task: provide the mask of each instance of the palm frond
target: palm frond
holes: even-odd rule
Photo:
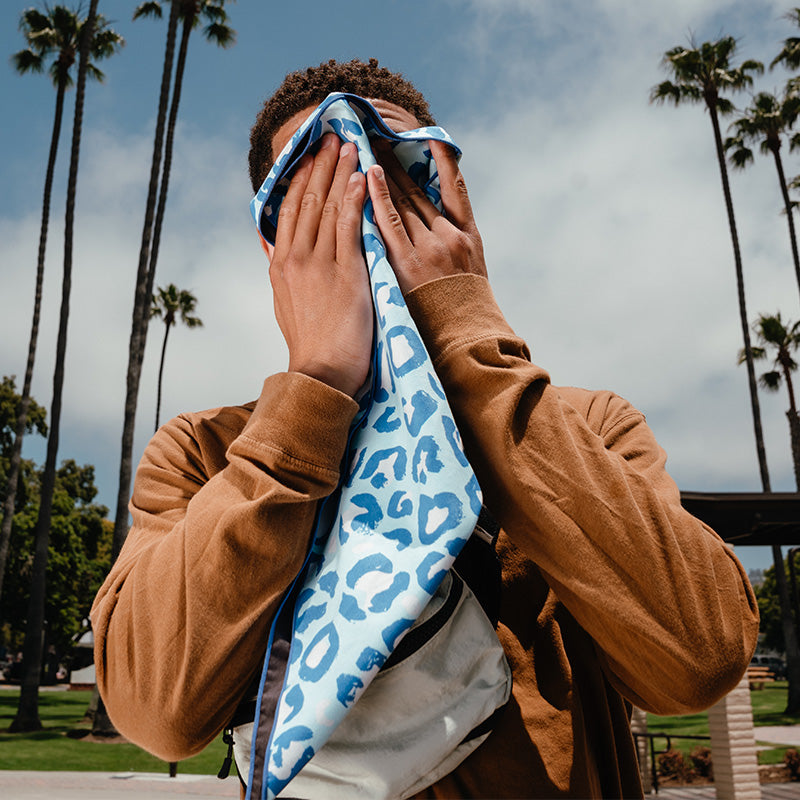
[[[15,70],[21,74],[29,72],[35,72],[39,73],[43,71],[44,61],[43,57],[29,49],[18,51],[11,56],[11,62]]]
[[[764,66],[762,62],[750,59],[745,61],[740,65],[739,70],[743,73],[752,73],[755,75],[762,75],[764,72]],[[750,74],[743,77],[745,77],[749,86],[752,82],[753,78]]]
[[[752,357],[754,361],[761,360],[766,357],[766,351],[762,348],[755,346],[751,346],[750,351]],[[740,365],[746,362],[747,358],[745,349],[741,348],[737,354],[737,365]]]
[[[106,59],[120,50],[126,43],[124,38],[115,31],[107,27],[104,19],[102,22],[103,27],[98,23],[92,43],[92,57],[96,60]]]
[[[774,58],[770,64],[770,70],[779,64],[783,64],[787,69],[797,69],[800,64],[800,37],[790,37],[784,40],[784,44],[778,55]]]
[[[746,362],[746,352],[744,347],[737,352],[737,365],[740,365]],[[751,351],[752,353],[752,348]]]
[[[775,370],[768,372],[762,374],[759,379],[759,383],[761,387],[769,391],[778,391],[782,380],[781,372]]]
[[[227,13],[221,3],[205,2],[201,10],[201,14],[210,22],[226,23],[228,18]]]
[[[46,29],[50,27],[50,21],[49,17],[38,10],[34,8],[29,8],[22,12],[18,28],[24,32],[34,32]]]
[[[724,97],[718,97],[716,103],[718,113],[723,116],[727,116],[736,111],[736,107],[732,101]]]
[[[730,162],[735,169],[745,169],[749,164],[753,163],[754,159],[752,150],[741,144],[740,142],[736,145],[736,140],[728,140],[725,143],[726,150],[735,147],[729,156]],[[733,144],[729,145],[732,141]]]
[[[226,48],[232,46],[236,43],[236,34],[235,30],[223,24],[217,22],[213,22],[204,28],[203,32],[205,37],[208,41],[216,43],[219,47]]]
[[[676,106],[680,104],[681,100],[685,99],[692,100],[685,96],[685,87],[675,84],[670,81],[664,81],[651,89],[650,96],[650,102],[661,103],[670,102]],[[699,97],[698,101],[703,98]]]
[[[65,87],[68,88],[73,85],[73,80],[68,70],[62,68],[62,64],[57,60],[50,65],[48,72],[54,85],[58,86],[62,80]]]
[[[87,63],[86,70],[87,68],[87,76],[100,83],[104,82],[105,74],[101,70],[91,63]]]
[[[781,318],[780,311],[773,315],[769,315],[761,314],[757,320],[754,329],[760,341],[778,348],[782,347],[785,343],[788,336],[788,331]]]
[[[135,10],[132,19],[135,20],[145,17],[149,17],[162,18],[162,10],[161,3],[156,0],[148,0],[150,1],[141,3]]]

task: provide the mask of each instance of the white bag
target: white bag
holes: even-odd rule
[[[511,688],[511,672],[494,629],[475,596],[454,570],[450,570],[425,610],[330,739],[278,796],[308,800],[404,800],[449,773],[483,742],[492,729],[493,715],[507,703]],[[240,776],[249,775],[253,722],[234,728],[234,756]]]

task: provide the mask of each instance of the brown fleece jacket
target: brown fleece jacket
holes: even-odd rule
[[[498,547],[503,567],[503,595],[498,633],[515,677],[512,698],[491,737],[450,775],[417,796],[427,798],[639,797],[641,789],[629,725],[629,702],[660,714],[688,713],[709,706],[737,684],[755,647],[758,623],[755,600],[740,564],[717,535],[681,508],[678,489],[664,470],[665,459],[641,413],[613,393],[554,387],[503,318],[485,278],[470,275],[444,278],[421,286],[406,298],[447,394],[486,503],[503,527]],[[272,615],[305,556],[317,501],[335,489],[355,402],[312,378],[284,372],[267,379],[257,403],[179,416],[156,433],[139,464],[131,506],[134,524],[118,560],[99,593],[92,611],[98,683],[112,720],[125,736],[166,760],[182,759],[202,749],[225,725],[262,662]]]

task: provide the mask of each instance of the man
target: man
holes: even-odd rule
[[[439,172],[445,215],[432,207],[386,150],[379,151],[381,166],[359,174],[354,147],[331,136],[298,166],[281,211],[274,248],[266,244],[277,319],[289,348],[289,370],[268,378],[256,403],[180,416],[159,430],[141,460],[132,501],[133,529],[93,608],[98,682],[110,715],[122,733],[168,761],[198,752],[224,727],[261,665],[269,626],[281,598],[303,562],[317,503],[336,488],[357,392],[367,377],[373,321],[366,271],[359,238],[361,208],[367,191],[404,296],[444,387],[486,502],[503,529],[497,546],[504,574],[498,635],[515,678],[512,697],[487,741],[449,775],[421,793],[419,797],[629,797],[642,795],[629,725],[630,703],[661,714],[688,713],[710,705],[737,684],[754,649],[758,622],[754,598],[739,563],[716,535],[682,509],[677,488],[664,470],[665,459],[641,413],[610,392],[555,387],[505,321],[490,291],[479,235],[461,174],[448,147],[430,143]],[[371,63],[326,64],[291,76],[266,105],[252,133],[251,175],[256,189],[295,130],[330,91],[349,91],[369,98],[389,125],[400,131],[432,123],[425,101],[405,80]]]

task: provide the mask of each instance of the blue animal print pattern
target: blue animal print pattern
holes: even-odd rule
[[[403,299],[374,220],[371,201],[366,200],[361,230],[374,301],[375,329],[370,385],[351,429],[346,465],[338,492],[320,511],[314,541],[298,586],[290,658],[266,756],[261,798],[274,798],[324,744],[425,607],[476,524],[481,505],[481,491],[463,451],[460,437],[437,375]],[[426,141],[437,138],[461,153],[442,128],[430,127],[402,133],[392,133],[369,102],[352,95],[330,94],[293,136],[250,205],[260,233],[272,241],[280,204],[286,193],[294,164],[328,130],[357,145],[360,169],[365,172],[375,161],[369,140],[377,135],[394,142],[394,152],[407,171],[441,210],[438,174]],[[255,765],[255,732],[251,764]]]

